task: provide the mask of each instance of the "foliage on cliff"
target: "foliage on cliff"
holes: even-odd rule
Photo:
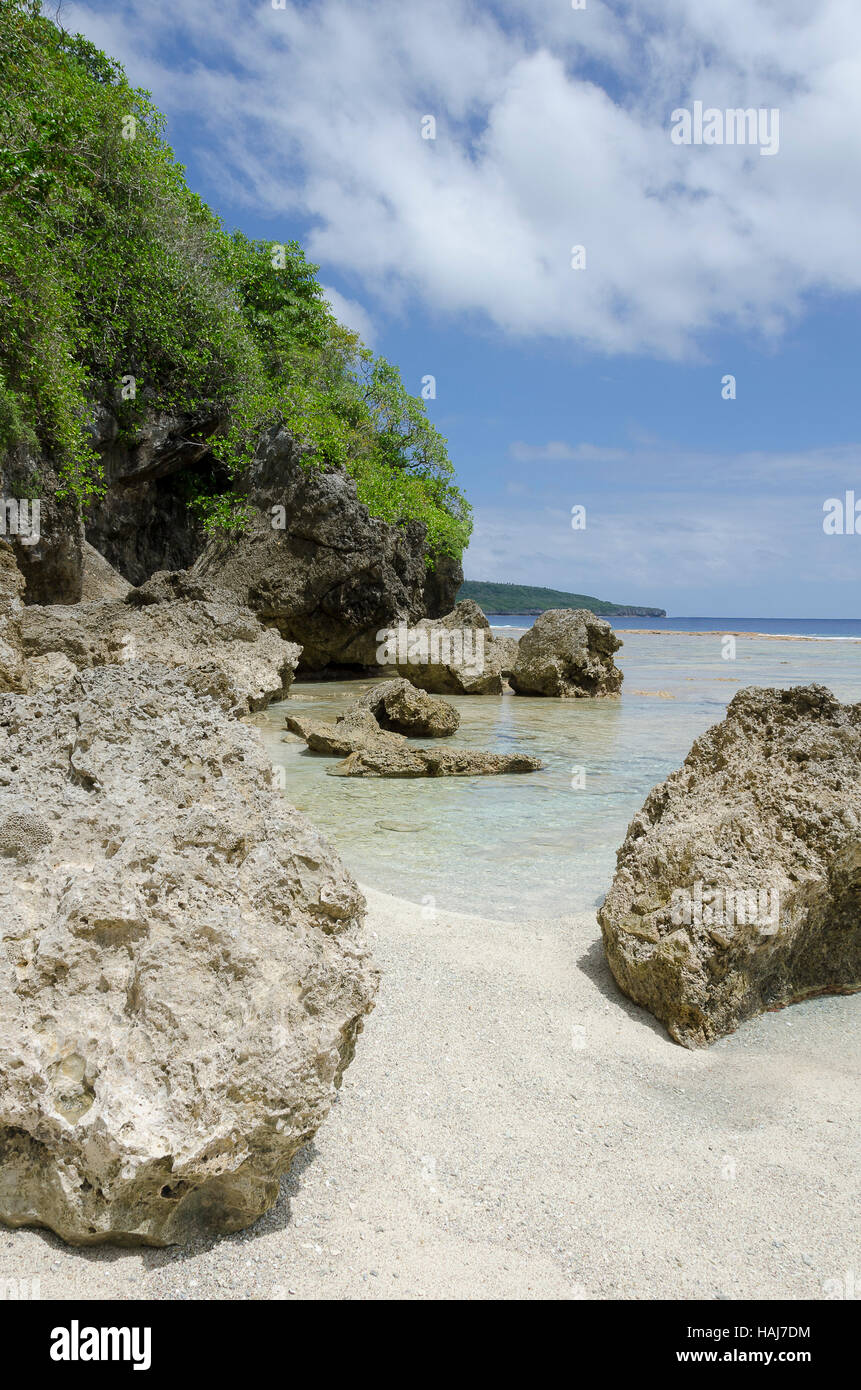
[[[472,599],[487,613],[502,615],[530,615],[556,609],[586,609],[598,615],[638,615],[666,617],[665,609],[616,604],[590,596],[540,587],[499,582],[465,581],[458,593],[458,601]]]
[[[444,440],[427,418],[423,403],[407,393],[396,368],[373,354],[332,316],[312,266],[297,243],[271,244],[229,232],[189,186],[164,137],[164,119],[145,93],[130,87],[120,66],[81,36],[70,36],[43,17],[35,0],[0,1],[0,450],[24,441],[54,458],[66,486],[84,502],[99,488],[99,466],[88,426],[94,401],[110,401],[124,430],[131,435],[145,410],[193,413],[232,486],[229,494],[198,497],[196,505],[216,523],[226,524],[241,508],[242,474],[262,428],[280,420],[306,445],[308,466],[344,465],[356,479],[360,496],[373,514],[395,524],[416,518],[427,523],[430,548],[458,555],[470,535],[470,508],[456,487]]]

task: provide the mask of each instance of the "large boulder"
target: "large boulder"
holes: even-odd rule
[[[26,679],[21,624],[25,581],[19,570],[11,546],[0,541],[0,692],[19,691],[25,689]]]
[[[724,720],[695,742],[681,769],[651,792],[619,851],[616,875],[599,915],[608,960],[621,989],[666,1024],[673,1038],[689,1047],[704,1046],[756,1014],[820,994],[861,989],[861,704],[843,707],[827,689],[816,685],[785,690],[749,689],[736,694]]]
[[[331,665],[373,665],[377,630],[402,621],[411,622],[439,609],[430,605],[451,601],[462,579],[458,565],[442,564],[432,586],[428,581],[426,529],[419,521],[396,527],[370,515],[366,506],[358,500],[355,481],[342,469],[321,470],[306,458],[286,430],[273,428],[261,440],[247,474],[248,525],[242,536],[210,540],[190,571],[195,579],[229,590],[239,604],[252,609],[264,622],[275,626],[287,640],[303,645],[302,669],[319,671]]]
[[[566,698],[590,698],[618,695],[624,677],[612,658],[622,645],[609,623],[587,610],[550,610],[537,617],[533,626],[519,641],[514,668],[509,677],[510,686],[517,694]]]
[[[326,1115],[377,987],[362,936],[364,900],[330,846],[272,787],[272,771],[257,735],[205,695],[201,671],[132,664],[80,672],[66,688],[36,696],[0,696],[0,1063],[0,1221],[49,1227],[67,1241],[163,1244],[244,1228],[276,1201],[280,1177]]]
[[[396,678],[376,685],[359,698],[358,709],[369,711],[382,729],[417,737],[445,737],[455,733],[460,724],[460,715],[453,705],[443,699],[432,696],[414,686],[404,678]]]
[[[175,666],[218,666],[234,687],[236,708],[246,712],[259,709],[288,692],[299,657],[299,648],[284,641],[277,632],[264,628],[251,612],[225,602],[180,599],[144,605],[119,600],[85,603],[73,606],[27,607],[23,616],[24,647],[29,658],[33,658],[34,679],[41,686],[46,685],[45,668],[35,663],[46,657],[62,657],[79,669],[140,659]]]
[[[404,622],[379,632],[376,661],[385,674],[397,675],[408,680],[412,685],[431,693],[442,694],[500,694],[502,690],[502,654],[493,637],[486,616],[473,600],[462,600],[449,613],[437,619],[425,618],[411,626]]]

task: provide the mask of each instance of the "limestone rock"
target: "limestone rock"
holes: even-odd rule
[[[30,659],[60,654],[80,669],[135,660],[153,661],[173,666],[218,666],[233,685],[236,707],[246,712],[256,710],[283,696],[291,685],[299,654],[297,646],[285,643],[275,631],[264,629],[252,613],[230,604],[179,599],[142,607],[116,600],[80,604],[75,606],[27,607],[23,613],[24,648]]]
[[[500,694],[503,690],[501,667],[502,654],[492,635],[490,626],[483,612],[473,600],[463,600],[448,614],[438,619],[423,619],[411,627],[394,628],[378,649],[378,664],[387,672],[406,678],[413,685],[430,693],[445,694]]]
[[[608,961],[622,990],[664,1022],[675,1039],[689,1047],[704,1046],[753,1016],[819,994],[861,989],[861,704],[843,707],[825,687],[815,685],[785,690],[747,688],[733,697],[724,720],[696,741],[682,767],[651,792],[619,851],[616,875],[599,915]]]
[[[276,1200],[280,1176],[325,1117],[377,988],[362,937],[364,899],[330,847],[273,787],[271,769],[257,734],[189,686],[202,672],[134,664],[80,671],[67,689],[31,696],[0,696],[0,1099],[0,1218],[9,1225],[45,1225],[70,1242],[171,1243],[248,1226]]]
[[[517,694],[569,698],[588,698],[618,695],[624,677],[613,661],[614,654],[623,645],[608,622],[586,610],[550,610],[537,617],[533,626],[519,641],[515,665],[510,677],[510,686]]]
[[[359,698],[358,707],[370,712],[381,728],[416,737],[445,737],[455,733],[460,724],[460,717],[454,706],[442,699],[436,698],[417,688],[404,678],[397,678],[376,685]]]
[[[341,763],[327,769],[328,775],[348,777],[375,777],[398,778],[490,775],[539,771],[544,765],[541,760],[520,754],[496,754],[466,749],[442,749],[416,748],[406,744],[401,747],[388,744],[381,747],[372,747],[354,752]]]
[[[417,521],[399,527],[370,516],[365,505],[358,500],[355,481],[342,469],[323,470],[311,465],[286,430],[273,428],[262,437],[247,474],[249,522],[245,534],[232,541],[211,538],[189,572],[194,579],[229,590],[235,601],[255,612],[267,625],[275,625],[285,639],[302,644],[302,669],[319,670],[331,665],[362,665],[375,663],[376,633],[403,618],[412,622],[452,600],[463,578],[459,565],[438,556],[431,583],[427,566],[426,527]]]
[[[26,680],[21,623],[24,606],[23,600],[25,581],[19,570],[11,547],[4,542],[0,542],[0,692],[19,691],[25,688]]]
[[[318,720],[302,715],[286,715],[285,726],[292,732],[304,738],[309,748],[315,752],[337,756],[343,758],[356,751],[372,747],[397,746],[405,742],[404,737],[382,730],[369,710],[351,711],[334,722]]]
[[[124,599],[130,590],[129,584],[107,560],[88,542],[84,540],[82,548],[81,600],[86,602],[110,599]]]
[[[490,639],[492,656],[496,658],[503,677],[508,678],[512,675],[516,664],[519,647],[519,638],[492,635]]]
[[[29,693],[51,689],[59,685],[67,685],[76,674],[78,668],[67,656],[60,652],[53,652],[32,658],[27,661],[27,689]]]

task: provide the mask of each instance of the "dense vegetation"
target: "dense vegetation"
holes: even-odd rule
[[[373,355],[331,315],[312,266],[297,243],[274,244],[231,233],[185,183],[184,172],[163,139],[164,120],[146,93],[130,87],[120,66],[80,36],[70,36],[40,15],[38,0],[0,0],[0,452],[24,441],[53,460],[66,488],[85,502],[100,489],[100,471],[87,426],[94,402],[110,402],[129,437],[147,409],[193,414],[212,441],[213,477],[191,502],[214,524],[231,526],[241,514],[242,475],[263,427],[281,421],[308,447],[307,466],[344,465],[356,479],[359,495],[374,515],[394,523],[423,520],[431,549],[458,555],[469,537],[470,510],[454,482],[444,440],[427,418],[423,403],[407,393],[396,368]]]
[[[661,617],[666,616],[664,609],[615,604],[589,596],[540,587],[477,581],[465,581],[458,594],[458,601],[472,598],[486,613],[501,614],[537,614],[552,609],[587,609],[596,614],[611,615],[641,615]]]

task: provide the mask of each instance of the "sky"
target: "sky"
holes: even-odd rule
[[[336,313],[400,369],[411,391],[435,378],[428,413],[447,439],[459,482],[475,509],[475,534],[463,562],[467,578],[552,586],[620,602],[664,607],[671,615],[861,617],[861,494],[858,325],[861,300],[861,9],[858,0],[648,0],[412,0],[64,0],[59,19],[112,54],[168,115],[168,139],[196,189],[231,226],[280,243],[296,236],[316,263]],[[858,534],[825,534],[826,503],[851,491],[859,501]],[[727,141],[726,110],[758,113],[746,143]],[[585,527],[572,528],[572,507],[585,507]]]

